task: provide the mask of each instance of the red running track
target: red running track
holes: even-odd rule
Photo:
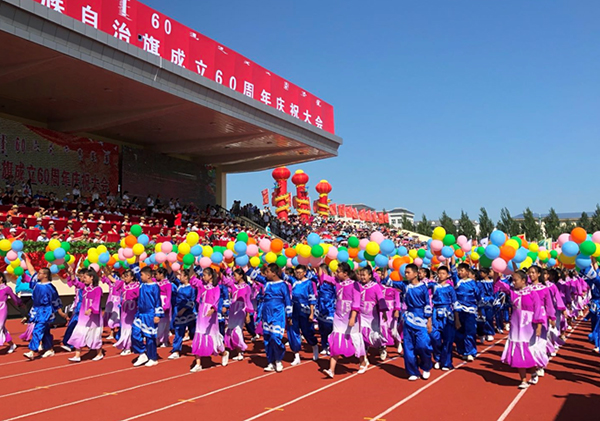
[[[551,361],[539,384],[523,391],[517,390],[518,380],[517,372],[499,362],[505,339],[498,334],[494,342],[479,346],[479,357],[471,364],[454,359],[456,369],[448,372],[434,371],[428,381],[407,382],[402,358],[392,351],[387,361],[381,362],[378,356],[371,355],[371,368],[363,375],[357,375],[357,361],[342,362],[334,379],[325,378],[321,370],[329,364],[326,358],[313,363],[308,352],[303,354],[303,363],[295,367],[288,366],[292,356],[288,351],[284,373],[263,373],[262,368],[266,363],[261,341],[250,345],[244,362],[231,361],[229,367],[220,367],[220,356],[204,362],[208,368],[199,373],[189,373],[193,358],[185,357],[173,361],[167,360],[169,349],[159,348],[160,364],[154,368],[132,367],[133,356],[122,358],[109,342],[105,342],[106,358],[99,362],[90,361],[91,355],[80,364],[68,363],[68,354],[56,346],[56,356],[29,362],[23,358],[25,343],[12,355],[5,355],[6,349],[0,350],[0,417],[5,420],[53,420],[83,417],[87,420],[122,420],[196,417],[204,419],[250,420],[298,420],[312,418],[323,420],[374,420],[385,421],[413,419],[499,420],[537,420],[596,419],[600,405],[600,374],[598,359],[586,337],[590,327],[589,322],[581,321],[572,332],[567,343]],[[17,321],[9,321],[8,327],[15,338],[23,328]],[[61,338],[63,329],[56,329],[54,338]]]

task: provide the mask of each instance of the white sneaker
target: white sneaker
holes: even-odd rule
[[[158,365],[158,362],[155,360],[150,360],[144,365],[147,367],[152,367]]]
[[[537,376],[542,377],[544,377],[545,373],[544,369],[542,368],[538,368],[536,372]]]
[[[160,348],[164,348],[168,346],[168,344],[166,343],[161,343],[160,346]]]
[[[142,354],[141,353],[134,363],[134,367],[138,367],[145,364],[149,361],[149,359],[145,353]]]
[[[533,374],[531,377],[530,381],[529,379],[529,384],[533,385],[537,384],[539,380],[539,376],[537,374]]]
[[[403,348],[401,343],[399,343],[397,350],[398,354],[402,354],[403,352]]]
[[[324,348],[320,353],[320,355],[326,355],[328,354],[328,350]]]
[[[364,374],[367,370],[369,366],[370,365],[368,361],[367,361],[365,365],[360,365],[357,374]]]
[[[254,342],[260,339],[260,336],[257,334],[255,334],[251,339],[252,342]]]
[[[383,348],[380,353],[380,358],[382,361],[386,360],[387,356],[387,350],[384,348]]]
[[[596,347],[598,348],[594,348],[594,352],[600,353],[600,348]]]
[[[170,360],[174,360],[180,358],[180,356],[178,352],[174,352],[167,358]]]
[[[273,364],[271,363],[269,363],[264,369],[265,372],[271,372],[275,371],[275,368]]]
[[[328,377],[332,379],[334,378],[334,373],[329,369],[325,369],[324,372],[324,374]]]
[[[490,335],[488,335],[487,337],[486,335],[486,340],[490,342],[494,340],[494,336]]]
[[[428,380],[430,377],[430,372],[428,371],[423,371],[422,376],[422,377],[424,380]]]
[[[45,354],[42,354],[42,358],[46,358],[51,357],[55,355],[55,352],[52,350],[48,350],[43,353]]]
[[[467,357],[467,361],[470,362],[474,361],[474,356],[472,355],[468,355]]]
[[[521,389],[526,389],[530,386],[529,385],[527,382],[523,382],[519,384],[518,388]]]
[[[120,354],[121,356],[125,356],[133,354],[131,353],[133,352],[129,349],[124,349]]]
[[[227,366],[229,361],[229,353],[228,351],[224,351],[223,356],[222,354],[222,359],[221,364],[223,367]]]
[[[202,366],[200,364],[196,364],[190,371],[192,373],[200,372],[202,370]]]
[[[22,355],[30,360],[33,360],[35,357],[34,353],[32,352],[34,351],[30,351],[25,353]]]
[[[552,357],[554,357],[558,354],[555,352],[554,352],[550,353],[551,358]]]
[[[316,361],[319,359],[319,349],[318,345],[314,345],[313,348],[313,360]]]
[[[103,359],[104,357],[104,356],[103,352],[99,352],[92,360],[93,361],[99,361]]]
[[[182,341],[185,342],[190,340],[190,339],[189,335],[186,334],[183,339]]]
[[[81,358],[79,357],[72,357],[68,358],[69,361],[74,362],[80,362],[81,360]]]
[[[112,334],[108,336],[107,335],[106,340],[113,340],[115,339],[113,335]]]
[[[13,343],[9,348],[7,352],[7,354],[10,354],[14,352],[17,348],[17,344]]]
[[[414,375],[412,376],[411,376],[407,379],[410,381],[414,381],[418,380],[418,377]]]
[[[275,371],[279,373],[281,373],[283,369],[283,366],[281,361],[276,361],[275,367]]]
[[[451,369],[448,367],[442,367],[441,370],[444,371],[448,371]]]
[[[434,369],[438,370],[440,369],[440,365],[439,362],[436,362],[433,367]]]
[[[291,364],[291,366],[295,366],[301,364],[300,356],[297,352],[293,361]]]
[[[71,352],[73,351],[69,346],[65,345],[61,345],[60,347],[67,352]]]
[[[231,358],[236,361],[241,361],[245,358],[244,357],[242,352],[238,353],[235,357]]]

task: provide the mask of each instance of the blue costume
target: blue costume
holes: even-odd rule
[[[430,283],[428,287],[433,291],[432,296],[433,310],[431,339],[432,337],[433,356],[434,360],[440,363],[441,367],[453,368],[452,361],[452,348],[456,331],[455,326],[454,304],[456,301],[456,294],[452,285],[448,284],[443,285]]]
[[[404,356],[405,368],[410,376],[420,376],[419,368],[427,372],[431,370],[432,366],[432,352],[431,339],[427,329],[428,320],[432,315],[432,308],[430,304],[430,299],[428,287],[425,283],[421,282],[415,285],[406,283],[402,281],[392,281],[388,279],[386,282],[388,286],[392,286],[401,290],[404,295],[404,299],[407,309],[402,315],[403,321]]]
[[[140,274],[141,270],[137,264],[129,266],[140,284],[137,312],[134,319],[132,330],[132,348],[135,353],[141,354],[145,352],[147,357],[151,360],[157,361],[158,357],[156,347],[157,325],[154,321],[154,317],[163,317],[164,315],[160,294],[160,288],[157,283],[146,283],[142,282]]]
[[[76,293],[78,294],[76,306],[73,309],[73,313],[66,329],[64,335],[62,343],[66,346],[71,348],[72,350],[75,348],[68,344],[68,342],[71,337],[72,333],[76,326],[78,321],[79,315],[80,310],[83,298],[83,289],[78,288]]]
[[[459,280],[456,269],[452,267],[452,276],[454,281],[457,300],[453,309],[459,314],[459,319],[461,326],[456,332],[455,338],[457,351],[460,356],[476,356],[477,352],[476,345],[477,323],[477,314],[478,304],[480,300],[480,292],[477,283],[471,279],[465,279]]]
[[[55,318],[55,312],[62,307],[62,303],[55,287],[50,283],[39,283],[37,273],[32,276],[29,286],[32,290],[33,306],[30,312],[30,322],[34,324],[31,341],[29,343],[29,349],[33,351],[38,351],[40,344],[44,350],[51,350],[53,346],[53,338],[50,332],[51,324]]]
[[[600,277],[591,267],[590,269],[581,271],[581,274],[588,285],[590,286],[591,298],[589,302],[589,306],[592,324],[592,331],[589,336],[590,341],[594,343],[595,348],[600,348]]]
[[[481,336],[493,336],[495,332],[494,327],[494,307],[493,309],[495,295],[494,294],[493,280],[482,280],[477,282],[480,293],[480,300],[478,304],[479,311],[482,316],[481,321],[478,325],[478,330]]]
[[[322,282],[318,288],[317,307],[316,311],[322,348],[327,350],[329,347],[328,338],[333,329],[333,321],[335,312],[336,298],[336,292],[335,287],[333,284],[326,282]]]
[[[179,285],[173,294],[174,298],[173,313],[173,324],[175,332],[175,336],[173,342],[173,348],[171,352],[180,352],[182,347],[183,338],[187,327],[190,338],[194,337],[196,324],[196,317],[195,306],[197,294],[197,290],[192,285],[188,284],[186,285]]]
[[[314,325],[312,321],[309,321],[310,310],[310,306],[316,306],[317,302],[313,282],[317,281],[316,274],[312,274],[310,279],[299,280],[294,277],[285,275],[284,279],[292,284],[292,325],[288,327],[288,337],[291,351],[295,353],[299,352],[301,348],[302,337],[303,335],[309,345],[313,346],[317,345],[317,340],[314,333]]]

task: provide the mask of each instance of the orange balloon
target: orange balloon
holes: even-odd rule
[[[408,256],[404,256],[400,258],[403,259],[403,264],[409,264],[411,262],[411,258]]]
[[[577,243],[580,244],[586,240],[587,238],[587,233],[584,228],[579,227],[575,227],[571,232],[571,239]]]
[[[128,247],[132,248],[137,242],[137,238],[133,235],[127,235],[125,239],[125,243]]]
[[[432,259],[432,263],[435,265],[439,264],[440,262],[438,258],[436,258],[438,257],[434,255]]]
[[[353,259],[357,257],[359,252],[359,249],[357,248],[349,248],[348,251],[349,257]]]
[[[271,251],[277,254],[281,252],[283,248],[283,241],[277,238],[271,241]]]
[[[509,246],[503,245],[500,249],[500,256],[503,260],[508,261],[515,257],[516,253],[516,250]]]
[[[464,255],[464,251],[461,249],[457,249],[455,252],[456,257],[458,258],[462,258]]]
[[[109,259],[108,263],[106,263],[110,266],[113,266],[116,262],[116,261],[112,255]]]
[[[253,244],[257,244],[255,239],[251,237],[250,237],[247,242],[248,245]]]
[[[297,254],[296,250],[292,248],[287,248],[285,251],[285,256],[288,258],[292,258],[296,256]]]
[[[525,249],[529,249],[529,243],[524,239],[522,239],[522,247],[527,248]]]
[[[392,281],[400,281],[402,279],[401,274],[397,271],[393,271],[392,273],[391,271],[390,277]]]
[[[392,262],[393,265],[393,269],[397,272],[402,264],[402,262],[400,258],[395,258]]]

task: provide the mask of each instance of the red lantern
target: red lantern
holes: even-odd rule
[[[322,180],[314,187],[319,194],[319,198],[317,202],[318,209],[318,213],[326,219],[329,215],[328,194],[332,191],[332,187],[326,180]]]
[[[290,195],[287,191],[287,180],[291,174],[289,170],[285,167],[280,167],[273,170],[272,177],[276,180],[277,184],[275,191],[275,196],[274,200],[276,208],[276,213],[278,218],[287,220],[290,207]]]
[[[296,195],[294,203],[296,209],[300,217],[303,222],[309,222],[310,216],[310,202],[307,190],[306,189],[306,185],[309,180],[308,175],[301,170],[297,170],[292,178],[292,183],[296,185]]]

